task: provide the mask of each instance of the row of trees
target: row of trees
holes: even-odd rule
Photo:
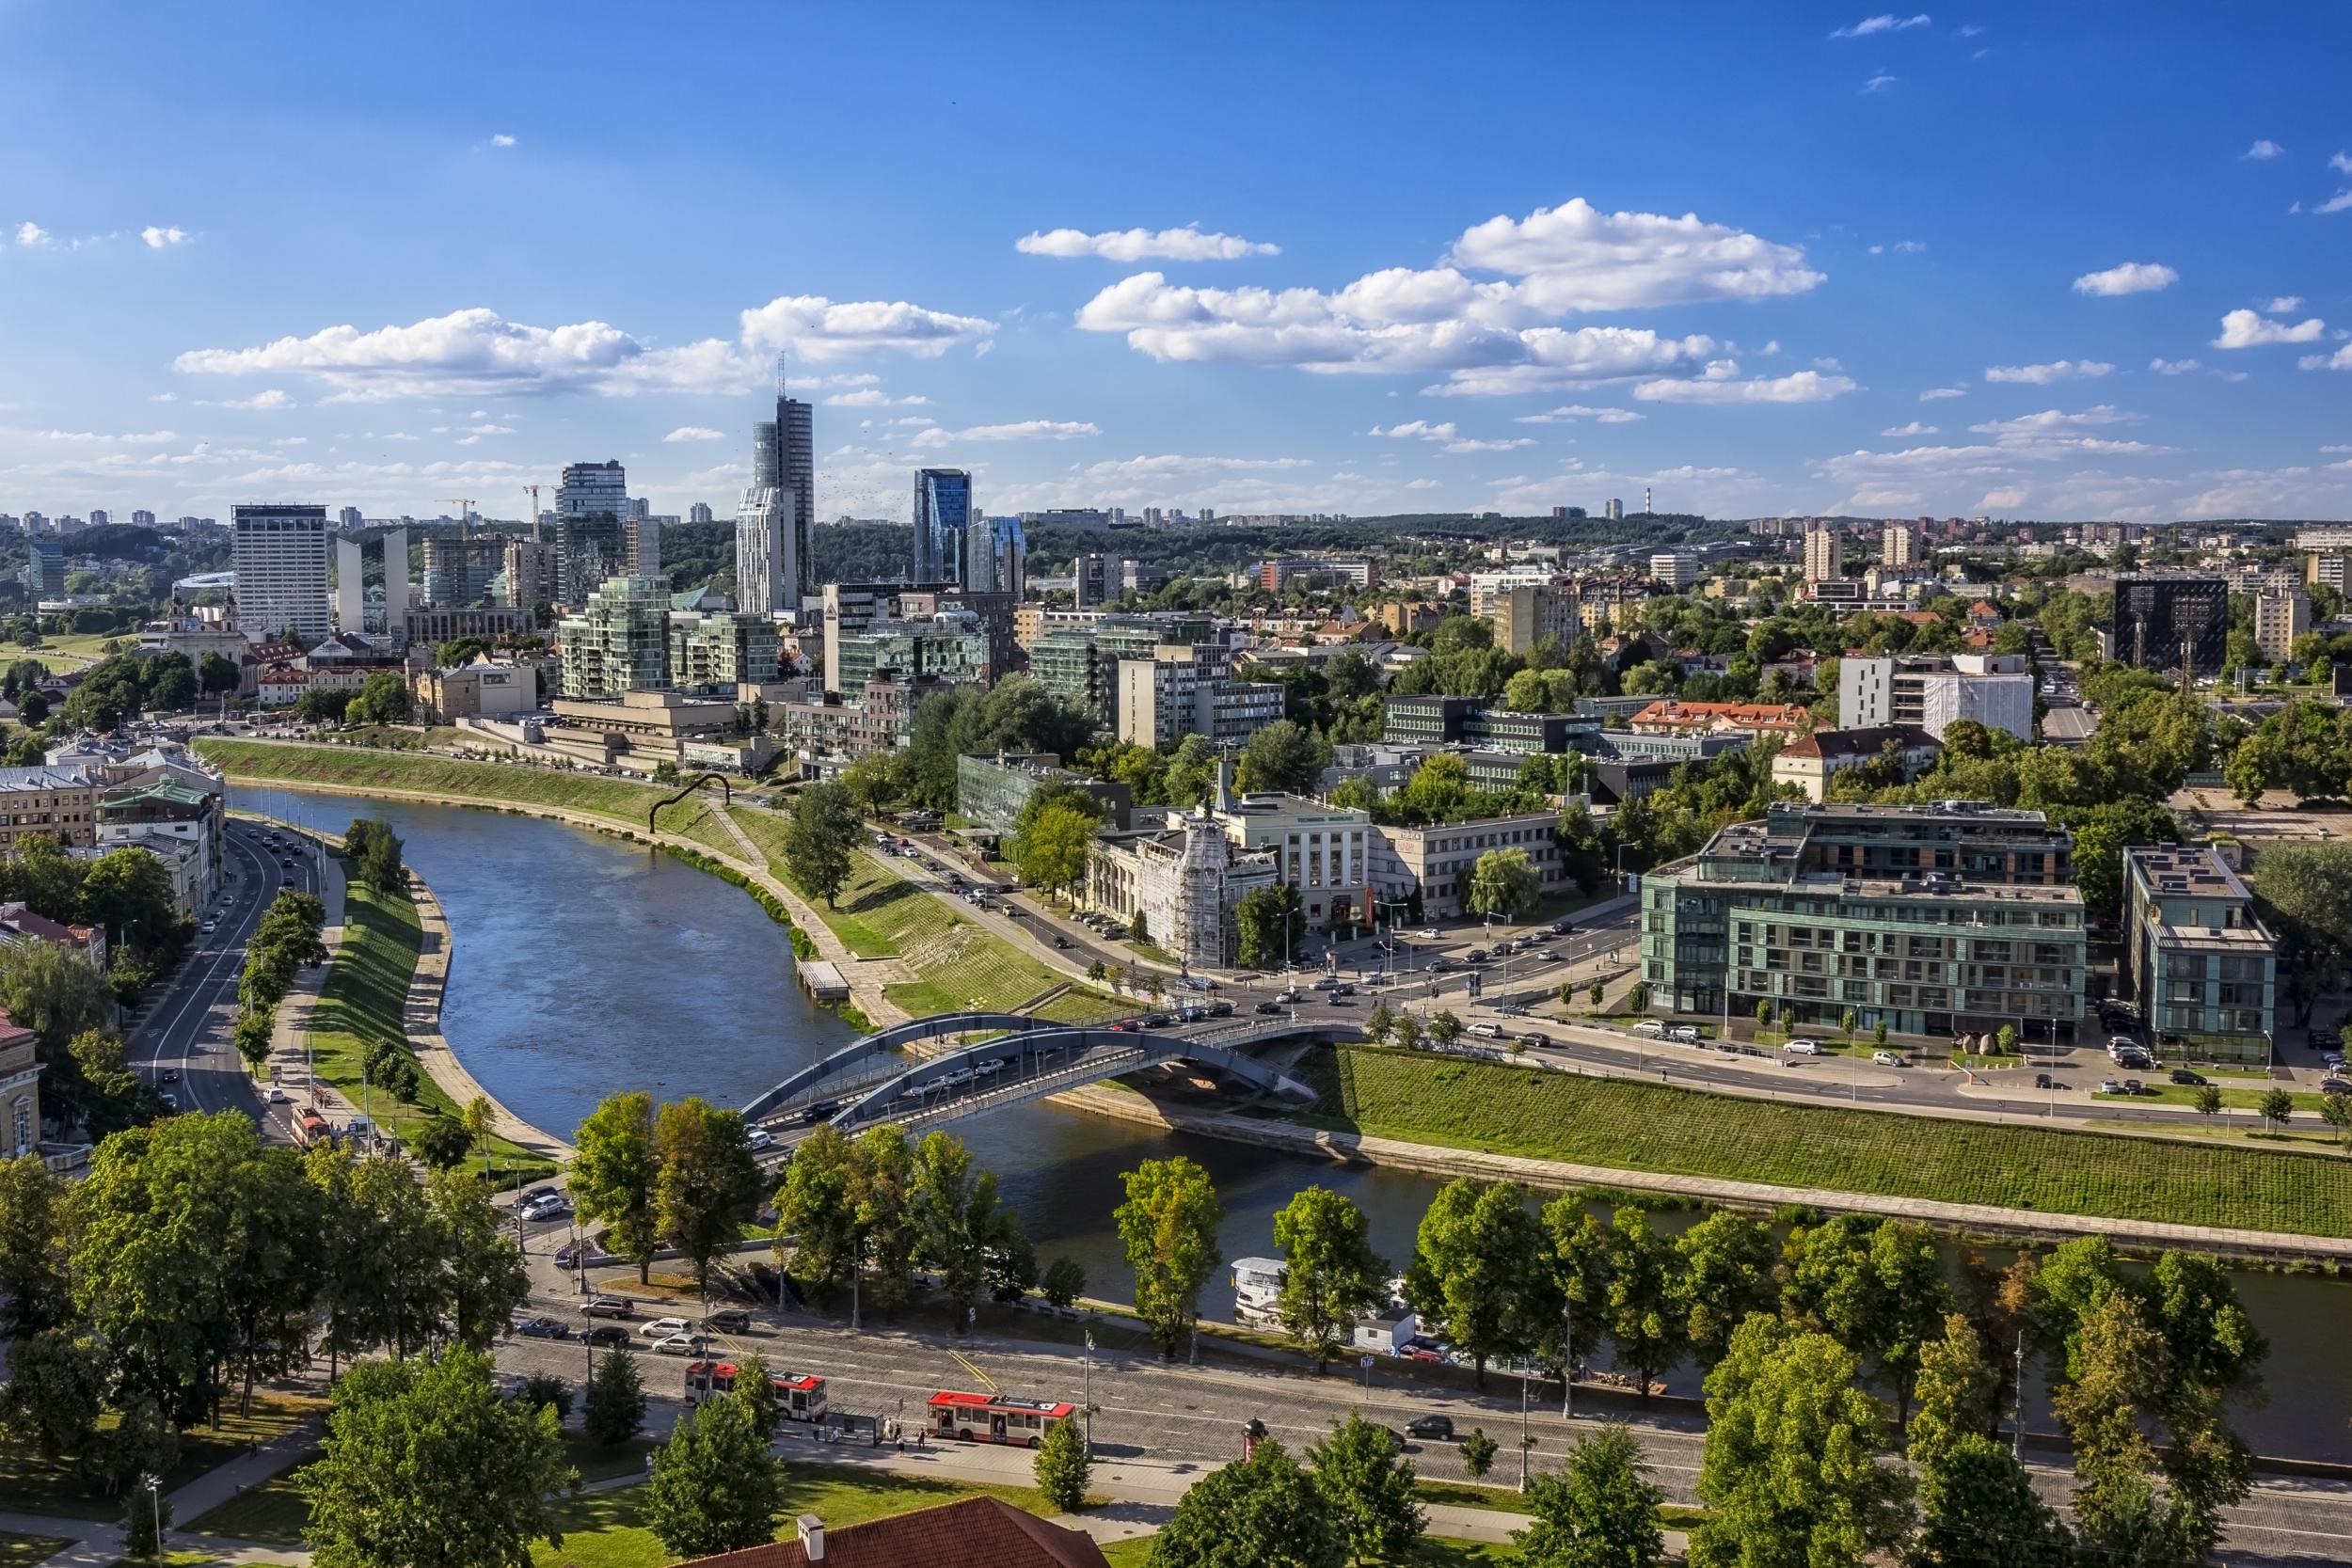
[[[320,1146],[306,1152],[264,1143],[249,1118],[230,1113],[177,1117],[112,1134],[98,1146],[87,1180],[68,1184],[29,1155],[0,1164],[0,1298],[12,1354],[2,1416],[8,1429],[53,1459],[71,1457],[86,1474],[115,1487],[144,1472],[168,1471],[181,1431],[217,1417],[233,1391],[248,1402],[255,1379],[285,1374],[324,1354],[330,1364],[451,1347],[486,1348],[528,1294],[523,1263],[480,1180],[467,1171],[437,1171],[421,1185],[408,1165]]]
[[[288,887],[279,891],[247,942],[247,958],[239,984],[240,1013],[232,1029],[232,1040],[241,1056],[255,1067],[267,1060],[271,1046],[277,1008],[300,970],[325,962],[327,955],[323,939],[326,908],[317,896]],[[373,1080],[406,1101],[417,1093],[417,1070],[413,1059],[399,1042],[389,1042],[384,1063],[369,1062]]]
[[[643,1281],[658,1251],[671,1247],[692,1267],[698,1289],[707,1292],[709,1270],[720,1254],[734,1244],[760,1210],[770,1186],[755,1157],[741,1112],[714,1108],[696,1097],[657,1107],[644,1091],[626,1091],[606,1097],[579,1129],[567,1189],[581,1217],[605,1225],[608,1250],[638,1265]]]

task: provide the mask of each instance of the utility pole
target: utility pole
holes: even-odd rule
[[[1083,1410],[1085,1420],[1084,1430],[1087,1453],[1090,1459],[1093,1453],[1091,1436],[1091,1418],[1094,1408],[1091,1402],[1090,1382],[1091,1354],[1094,1348],[1094,1338],[1089,1328],[1084,1335],[1083,1373]]]
[[[1531,1442],[1528,1431],[1529,1399],[1528,1365],[1522,1358],[1522,1401],[1519,1446],[1520,1469],[1518,1489],[1523,1495],[1530,1485],[1530,1464],[1529,1457]]]
[[[2013,1418],[2012,1458],[2022,1458],[2023,1419],[2022,1411],[2025,1378],[2025,1329],[2021,1326],[2017,1333],[2015,1352],[2015,1369],[2013,1397]]]

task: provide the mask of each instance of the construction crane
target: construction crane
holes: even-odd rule
[[[537,540],[541,537],[540,531],[539,483],[531,483],[523,486],[531,498],[531,508],[528,519],[528,539]]]
[[[435,498],[437,504],[456,505],[459,509],[460,540],[469,539],[469,524],[475,503],[472,499]]]

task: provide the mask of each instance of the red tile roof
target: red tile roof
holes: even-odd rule
[[[912,1565],[953,1563],[955,1568],[1109,1568],[1098,1545],[1085,1533],[1050,1523],[991,1497],[975,1497],[908,1513],[824,1531],[823,1568],[908,1568]],[[690,1561],[679,1568],[810,1568],[810,1560],[799,1540],[766,1544]]]

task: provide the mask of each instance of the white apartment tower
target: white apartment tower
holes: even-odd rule
[[[794,517],[795,499],[789,489],[756,484],[744,491],[736,517],[735,556],[738,608],[743,613],[769,618],[800,609],[801,568],[797,557],[798,533]]]
[[[364,587],[364,552],[368,547],[358,539],[341,536],[334,540],[337,582],[334,591],[334,616],[338,630],[357,634],[378,629],[394,637],[405,633],[409,598],[408,555],[405,528],[394,528],[379,537],[384,588],[383,622],[380,627],[367,626]]]
[[[2253,629],[2256,645],[2267,663],[2283,663],[2290,658],[2293,641],[2312,628],[2312,607],[2310,598],[2298,589],[2266,589],[2255,596],[2253,606]]]
[[[1893,522],[1883,526],[1881,546],[1881,565],[1888,569],[1913,568],[1920,563],[1919,533],[1915,525],[1903,522]]]
[[[239,622],[253,636],[266,639],[290,630],[310,643],[329,635],[326,514],[324,505],[237,504],[232,510],[232,563],[235,573]]]
[[[1804,534],[1803,562],[1804,580],[1809,584],[1842,578],[1842,539],[1834,526],[1817,523],[1808,527]]]

